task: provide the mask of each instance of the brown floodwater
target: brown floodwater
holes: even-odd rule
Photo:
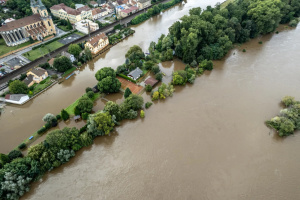
[[[92,146],[83,149],[67,164],[46,174],[38,183],[34,183],[32,189],[23,199],[73,199],[150,199],[204,199],[289,200],[300,199],[300,156],[295,155],[300,151],[300,140],[299,133],[286,138],[280,138],[265,126],[264,121],[276,115],[281,108],[280,99],[287,94],[300,99],[299,89],[300,83],[299,74],[300,28],[283,30],[278,34],[272,34],[252,40],[234,49],[222,60],[214,62],[215,66],[213,72],[207,72],[192,85],[177,87],[173,97],[157,103],[147,110],[145,119],[126,121],[109,136],[97,138]],[[87,85],[94,84],[93,73],[102,66],[116,66],[120,61],[124,61],[124,52],[133,44],[141,45],[145,49],[149,42],[148,37],[156,40],[160,33],[166,33],[168,26],[182,14],[187,13],[187,9],[198,5],[202,7],[210,3],[214,5],[218,1],[201,1],[193,0],[182,6],[178,6],[169,10],[163,15],[146,22],[136,28],[137,32],[135,36],[120,44],[119,48],[113,48],[106,55],[87,67],[71,81],[58,85],[33,101],[26,109],[31,110],[33,117],[35,113],[31,106],[47,110],[38,117],[39,121],[45,112],[54,112],[57,105],[66,104],[80,96]],[[168,77],[173,69],[181,69],[185,66],[178,60],[163,63],[159,66],[167,74],[163,81],[168,82]],[[21,108],[9,107],[4,116],[23,114]],[[39,123],[27,112],[28,124]],[[122,101],[122,96],[114,95],[111,100]],[[53,103],[48,99],[57,97],[57,102]],[[104,104],[98,101],[97,105],[100,110]],[[14,135],[14,142],[18,133],[11,131]],[[1,137],[1,145],[10,145],[5,143]],[[150,100],[145,92],[143,98]],[[30,125],[22,124],[24,129]],[[47,105],[42,105],[44,99]],[[248,51],[243,54],[242,49]],[[263,41],[262,45],[257,42]]]

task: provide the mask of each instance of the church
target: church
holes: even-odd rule
[[[24,18],[9,22],[0,27],[0,34],[5,41],[8,46],[13,46],[21,44],[29,41],[30,37],[34,40],[43,40],[44,37],[51,35],[56,34],[56,30],[51,17],[48,13],[46,8],[40,0],[31,0],[31,7],[33,15]]]

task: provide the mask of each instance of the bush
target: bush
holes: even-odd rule
[[[142,118],[146,117],[145,116],[145,112],[142,110],[141,109],[140,116]]]
[[[151,107],[153,103],[151,102],[147,102],[145,105],[146,110],[147,109]]]
[[[81,128],[80,127],[79,133],[82,133],[86,131],[87,129],[87,123],[86,125]]]
[[[296,19],[292,20],[291,20],[289,24],[290,27],[296,27],[298,23],[298,20],[294,20]]]
[[[83,120],[87,120],[88,119],[88,115],[90,114],[86,113],[82,113],[82,118]]]
[[[82,66],[82,64],[83,63],[79,62],[78,61],[77,66],[81,67],[79,66]]]
[[[42,134],[46,132],[48,130],[44,127],[40,128],[37,132],[38,134]]]
[[[129,97],[132,93],[130,89],[128,88],[126,88],[124,93],[124,97],[125,99]]]
[[[151,92],[153,88],[152,87],[151,85],[147,85],[146,84],[145,89],[147,92]]]
[[[206,60],[206,59],[202,61],[199,65],[199,67],[204,69],[205,70],[209,70],[210,72],[213,68],[213,62],[210,60]]]
[[[162,81],[163,76],[162,73],[157,73],[155,77],[157,79],[155,80]]]
[[[39,83],[39,84],[43,84],[47,81],[45,80],[44,80]]]
[[[47,130],[51,128],[52,127],[52,123],[48,122],[45,124],[45,127]]]
[[[246,52],[246,49],[241,50],[244,52]]]
[[[59,120],[61,119],[61,115],[56,115],[56,119]]]
[[[17,150],[12,150],[8,155],[8,156],[10,160],[11,161],[17,158],[19,158],[23,157],[23,153],[22,155],[21,151]]]
[[[91,91],[87,92],[87,94],[88,98],[92,99],[94,96],[94,92],[92,91]]]
[[[152,68],[152,72],[155,74],[158,74],[156,73],[160,72],[159,66],[155,65],[157,66],[153,66]]]
[[[81,113],[79,108],[78,107],[77,105],[74,109],[74,114],[76,115],[80,115]]]
[[[25,143],[21,143],[18,147],[21,151],[22,150],[26,148],[26,144]]]
[[[53,74],[52,76],[51,74],[51,78],[55,80],[58,78],[57,74]]]
[[[130,78],[123,74],[118,74],[118,76],[119,76],[134,83],[136,83],[136,81]]]
[[[291,105],[295,104],[295,100],[294,97],[289,96],[285,96],[282,100],[282,103],[287,107],[291,106]]]
[[[88,93],[89,91],[93,91],[92,88],[88,87],[85,89],[86,93]]]

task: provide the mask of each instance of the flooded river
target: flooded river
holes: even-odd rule
[[[264,125],[264,121],[276,115],[281,108],[280,99],[286,95],[295,96],[299,101],[300,71],[300,28],[289,30],[283,30],[278,34],[273,34],[253,40],[231,51],[225,59],[215,62],[215,69],[196,80],[195,84],[182,87],[177,87],[173,97],[155,104],[147,111],[145,119],[125,122],[109,137],[97,138],[91,147],[82,149],[69,163],[49,173],[38,183],[33,184],[32,191],[25,195],[23,199],[63,200],[68,199],[120,199],[124,200],[139,199],[147,200],[160,199],[202,199],[289,200],[300,199],[300,156],[296,154],[300,151],[300,133],[283,139],[278,137]],[[156,40],[161,33],[166,33],[168,26],[190,8],[196,6],[204,6],[218,2],[192,0],[185,5],[172,8],[163,15],[150,20],[135,28],[136,32],[135,36],[113,48],[105,55],[68,82],[56,86],[27,105],[30,114],[23,109],[16,107],[9,107],[5,114],[10,120],[2,118],[0,122],[8,131],[1,131],[1,150],[6,151],[8,146],[16,145],[17,136],[26,135],[21,129],[29,129],[36,130],[44,113],[49,112],[55,113],[80,96],[86,86],[96,83],[93,77],[94,72],[104,66],[115,66],[124,61],[124,53],[133,44],[141,45],[145,49],[151,40]],[[168,75],[175,69],[180,69],[185,66],[179,61],[163,63],[160,67]],[[122,97],[115,95],[114,99],[119,101]],[[97,102],[97,108],[101,109],[101,103]],[[245,48],[247,52],[241,52]],[[257,42],[263,41],[262,45]]]

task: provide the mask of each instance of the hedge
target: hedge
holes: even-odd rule
[[[118,74],[118,76],[119,76],[134,83],[136,83],[136,81],[123,74]]]
[[[24,143],[21,144],[17,147],[21,150],[26,148],[26,144]]]

